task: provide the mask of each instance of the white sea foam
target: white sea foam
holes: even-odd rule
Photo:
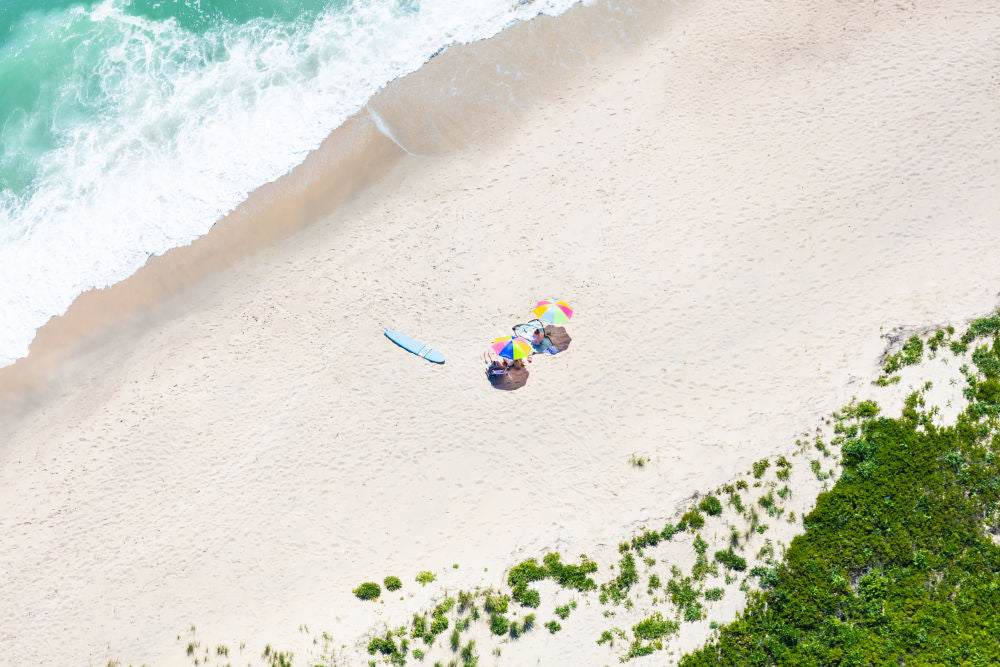
[[[446,45],[490,37],[514,21],[563,12],[577,0],[548,0],[519,4],[506,0],[427,0],[410,5],[363,0],[293,25],[259,20],[195,35],[172,20],[154,21],[126,13],[121,0],[107,0],[91,10],[75,9],[51,20],[48,30],[75,30],[89,25],[115,37],[93,59],[97,64],[91,78],[68,78],[62,98],[78,97],[78,87],[96,88],[101,106],[90,118],[67,122],[58,147],[41,155],[38,173],[28,193],[3,192],[0,209],[0,367],[26,355],[36,330],[52,316],[63,313],[77,295],[93,287],[106,287],[131,275],[152,256],[191,242],[239,204],[253,189],[290,171],[331,132],[390,80],[415,70]]]

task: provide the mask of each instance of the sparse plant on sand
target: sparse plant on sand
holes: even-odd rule
[[[698,506],[702,511],[711,516],[717,516],[721,514],[723,509],[721,503],[718,498],[712,495],[709,495],[702,499]]]
[[[357,588],[353,589],[353,593],[361,600],[374,600],[381,594],[381,588],[376,582],[366,582],[359,585]]]
[[[384,578],[383,583],[386,589],[390,591],[394,591],[399,590],[402,586],[402,582],[398,577],[392,576],[388,576]]]

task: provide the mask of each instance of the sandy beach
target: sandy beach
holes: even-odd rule
[[[774,1],[747,3],[701,1],[597,3],[513,26],[490,40],[448,49],[415,73],[394,82],[290,175],[259,190],[204,238],[153,260],[135,276],[107,290],[89,293],[41,331],[28,357],[0,371],[0,649],[10,664],[186,664],[181,636],[194,624],[207,641],[304,647],[303,623],[350,647],[376,624],[401,622],[445,588],[496,585],[514,561],[556,550],[571,555],[611,550],[637,526],[671,517],[694,493],[727,482],[760,458],[791,451],[795,438],[870,385],[891,328],[966,321],[997,306],[1000,278],[1000,14],[974,0],[885,4]],[[531,362],[527,382],[517,391],[496,391],[483,376],[482,351],[549,297],[574,306],[567,351]],[[406,598],[363,607],[350,592],[360,582],[394,573],[407,581]],[[403,331],[445,353],[443,367],[422,362],[384,339],[384,327]],[[412,585],[422,569],[439,575],[431,587]],[[651,459],[641,470],[628,463],[632,454]],[[525,665],[512,651],[496,661]]]

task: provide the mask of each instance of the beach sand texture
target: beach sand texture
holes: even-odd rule
[[[349,644],[380,619],[403,621],[431,589],[398,606],[361,605],[350,592],[359,582],[397,573],[412,591],[417,570],[435,570],[448,587],[495,584],[514,560],[558,550],[572,556],[626,538],[629,526],[669,516],[691,493],[724,482],[759,458],[779,451],[872,378],[882,346],[880,327],[964,320],[996,305],[1000,268],[1000,16],[982,1],[863,3],[784,0],[755,3],[700,0],[688,3],[600,3],[512,27],[492,40],[449,50],[381,93],[338,141],[374,152],[339,161],[323,155],[259,193],[207,238],[158,260],[131,280],[92,296],[94,312],[130,310],[75,347],[43,331],[32,357],[0,373],[6,391],[0,427],[0,655],[13,664],[103,664],[110,658],[161,665],[186,663],[178,636],[190,625],[227,641],[294,642],[301,622]],[[575,307],[567,352],[532,362],[525,387],[497,392],[484,379],[481,353],[491,340],[528,318],[535,300],[555,297]],[[386,326],[423,340],[448,357],[440,368],[409,355],[382,337]],[[241,249],[219,259],[211,244],[242,233]],[[653,459],[641,472],[627,463],[632,452]],[[390,130],[397,145],[372,131],[375,117]]]

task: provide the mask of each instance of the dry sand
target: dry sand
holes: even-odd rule
[[[355,149],[343,162],[321,152],[289,177],[261,191],[205,240],[170,254],[122,285],[89,297],[41,336],[28,359],[0,373],[4,401],[0,431],[0,655],[13,664],[103,664],[109,657],[160,665],[186,662],[177,635],[195,623],[203,637],[294,646],[301,622],[348,645],[376,622],[400,620],[443,587],[496,584],[511,560],[555,550],[572,555],[613,546],[640,522],[659,523],[695,491],[721,484],[760,457],[778,452],[872,377],[882,346],[880,327],[961,320],[994,307],[1000,278],[1000,15],[981,2],[858,3],[787,0],[753,3],[701,0],[676,6],[655,2],[578,7],[563,16],[519,25],[486,42],[450,50],[385,91],[330,144]],[[526,318],[536,298],[564,298],[577,308],[566,353],[534,361],[523,389],[495,392],[482,376],[484,344]],[[398,573],[415,597],[383,606],[359,604],[349,591],[361,581]],[[381,337],[386,326],[429,342],[449,358],[442,368],[409,356]],[[416,588],[412,576],[424,569],[439,572],[437,587]],[[407,153],[373,132],[372,118],[381,119]],[[226,253],[221,238],[242,232],[240,250]],[[653,458],[642,472],[627,463],[632,452]]]

